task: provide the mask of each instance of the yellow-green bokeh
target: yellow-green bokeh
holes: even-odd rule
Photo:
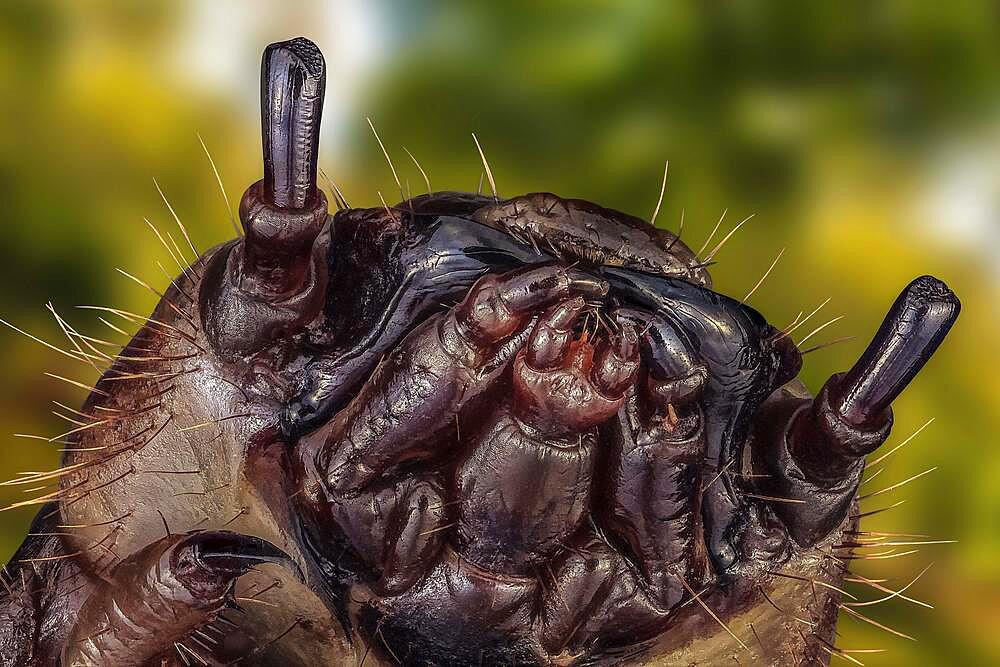
[[[870,502],[873,509],[905,498],[906,503],[868,523],[879,530],[922,533],[958,543],[921,547],[918,554],[861,564],[862,572],[903,586],[930,561],[935,564],[909,592],[937,607],[932,611],[896,600],[868,609],[872,616],[919,639],[912,643],[844,618],[841,647],[888,649],[885,654],[855,654],[868,665],[1000,663],[1000,453],[995,436],[1000,426],[1000,307],[1000,16],[993,2],[768,2],[690,3],[601,1],[308,3],[248,2],[20,2],[0,4],[0,244],[0,316],[53,342],[61,335],[44,306],[49,300],[72,324],[103,337],[93,315],[72,309],[75,304],[103,304],[148,313],[156,298],[113,270],[118,266],[160,287],[167,281],[155,262],[175,271],[142,220],[171,224],[151,181],[157,178],[201,249],[230,237],[230,221],[195,132],[210,146],[232,201],[261,173],[256,80],[260,49],[269,42],[301,34],[317,39],[329,59],[328,110],[321,162],[355,205],[375,205],[397,189],[363,119],[372,116],[408,185],[422,190],[422,179],[400,146],[416,154],[438,189],[476,189],[482,169],[470,133],[478,133],[503,195],[542,189],[593,200],[646,218],[656,203],[664,160],[670,159],[669,185],[658,223],[675,229],[684,211],[685,236],[696,249],[726,207],[727,227],[754,211],[756,218],[730,242],[713,271],[719,289],[742,297],[783,246],[787,253],[752,303],[780,326],[831,296],[823,315],[848,315],[814,340],[857,334],[858,339],[808,355],[803,377],[812,389],[855,359],[898,290],[915,276],[929,272],[946,280],[964,301],[961,320],[937,356],[897,403],[895,443],[933,416],[936,423],[891,458],[872,491],[936,466],[936,472]],[[0,332],[0,431],[52,435],[69,427],[52,413],[52,399],[77,408],[84,393],[42,374],[46,371],[90,383],[94,372],[9,331]],[[0,475],[57,466],[58,445],[5,435],[0,446]],[[14,552],[32,516],[31,508],[0,514],[0,560]],[[25,498],[10,490],[0,493],[2,505]]]

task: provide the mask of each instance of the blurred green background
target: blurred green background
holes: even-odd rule
[[[76,304],[105,304],[148,313],[156,298],[113,270],[118,266],[161,288],[167,281],[154,262],[168,263],[142,220],[169,221],[151,181],[157,178],[201,249],[232,236],[227,212],[195,132],[210,146],[232,201],[261,174],[258,108],[258,59],[265,44],[299,34],[313,38],[326,53],[329,75],[321,162],[355,205],[371,206],[396,189],[364,119],[371,116],[408,182],[421,191],[423,181],[400,147],[405,146],[423,163],[435,188],[476,190],[482,170],[470,133],[479,135],[503,195],[546,189],[648,217],[656,203],[664,160],[670,160],[669,185],[658,223],[675,229],[684,210],[686,240],[697,249],[726,207],[724,230],[753,211],[757,217],[728,244],[714,270],[718,289],[742,297],[783,247],[788,251],[751,302],[780,326],[832,296],[816,325],[835,315],[848,315],[810,342],[857,334],[858,339],[808,355],[803,377],[814,391],[830,373],[850,366],[899,290],[914,276],[929,272],[946,280],[964,301],[962,318],[937,356],[896,405],[895,443],[933,416],[937,422],[890,459],[871,491],[936,466],[934,473],[871,501],[870,510],[905,498],[906,503],[865,523],[871,529],[922,533],[958,543],[923,547],[915,554],[861,564],[859,570],[899,588],[931,561],[935,566],[908,592],[936,606],[933,611],[897,600],[866,609],[875,618],[918,638],[912,643],[844,617],[840,647],[888,649],[884,654],[855,654],[868,665],[1000,664],[1000,454],[995,435],[1000,429],[1000,312],[1000,9],[987,2],[761,2],[689,3],[558,0],[472,4],[445,2],[6,2],[0,6],[0,248],[0,315],[51,341],[61,337],[44,304],[50,300],[73,325],[102,337],[98,322]],[[77,407],[84,392],[41,374],[43,370],[92,383],[95,373],[6,330],[0,332],[0,430],[47,435],[67,430],[50,401]],[[0,447],[0,474],[57,466],[57,445],[5,436]],[[0,560],[6,560],[26,532],[32,511],[0,513]],[[3,505],[24,498],[11,490],[0,492]]]

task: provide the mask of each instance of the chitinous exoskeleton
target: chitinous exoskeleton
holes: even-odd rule
[[[391,206],[352,209],[334,186],[335,212],[315,180],[326,65],[316,45],[301,38],[268,46],[262,63],[263,179],[247,188],[238,210],[244,234],[202,254],[183,228],[153,231],[180,269],[149,317],[109,307],[96,314],[130,341],[118,352],[58,318],[70,345],[58,352],[104,371],[60,440],[67,448],[61,468],[21,474],[3,486],[39,494],[11,505],[42,505],[29,536],[2,573],[0,657],[7,665],[301,664],[510,665],[809,663],[852,655],[834,647],[839,610],[869,621],[844,586],[854,550],[892,542],[860,532],[857,497],[866,459],[890,434],[893,402],[935,352],[959,313],[959,301],[941,281],[924,275],[905,287],[856,365],[830,378],[814,400],[796,379],[803,357],[792,337],[816,312],[780,329],[743,301],[714,292],[707,268],[732,232],[701,258],[676,235],[623,213],[545,192],[501,199],[491,181],[492,195],[432,191]],[[903,594],[876,581],[862,580],[880,597]]]

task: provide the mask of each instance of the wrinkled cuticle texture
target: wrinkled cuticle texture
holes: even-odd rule
[[[212,252],[166,295],[191,310],[182,316],[162,304],[113,372],[100,382],[88,405],[140,412],[156,396],[156,407],[110,433],[86,430],[73,437],[82,452],[68,454],[67,465],[113,465],[122,452],[132,457],[123,480],[180,445],[204,449],[213,441],[240,443],[237,450],[199,460],[227,480],[199,523],[181,499],[151,508],[133,504],[107,543],[124,554],[109,562],[91,555],[45,566],[88,582],[58,604],[72,618],[60,656],[69,664],[115,664],[123,654],[158,659],[217,623],[250,567],[291,557],[283,586],[302,586],[342,640],[334,648],[316,639],[317,655],[341,655],[362,644],[374,659],[416,664],[595,664],[689,653],[691,636],[718,634],[692,596],[730,619],[755,608],[774,571],[787,567],[834,586],[840,575],[815,556],[845,531],[863,464],[850,453],[872,449],[888,435],[888,423],[863,432],[839,417],[827,388],[816,403],[788,381],[802,364],[796,349],[754,309],[708,289],[698,269],[677,277],[646,272],[649,257],[674,268],[692,263],[682,242],[651,233],[641,261],[605,247],[606,266],[582,260],[578,250],[560,248],[574,220],[561,220],[551,244],[518,237],[510,217],[491,227],[492,209],[510,204],[443,192],[386,210],[341,210],[305,245],[302,290],[324,289],[322,297],[294,292],[274,301],[240,288],[245,279],[240,242]],[[227,570],[170,549],[208,529],[233,528],[268,540],[235,542]],[[836,592],[826,587],[818,599],[801,603],[815,617],[815,630],[781,656],[789,665],[832,638]],[[62,503],[38,520],[83,523],[103,513],[93,500],[114,504],[113,483]],[[203,411],[248,416],[210,441],[170,422],[200,420]],[[167,358],[157,372],[173,381],[114,382],[144,352]],[[588,204],[591,239],[618,238],[619,214]],[[216,657],[252,651],[251,629],[245,643],[211,648]],[[95,486],[81,475],[66,475],[64,489]],[[290,659],[304,651],[278,642],[269,650]],[[90,444],[109,442],[114,455],[84,452]],[[204,491],[175,491],[172,498],[202,498]],[[803,504],[790,507],[765,499],[787,497]],[[37,656],[60,644],[33,643]],[[36,540],[21,550],[55,549]]]
[[[808,664],[829,662],[843,584],[858,524],[857,495],[865,460],[890,434],[893,401],[932,356],[959,314],[960,302],[939,279],[923,275],[904,288],[856,366],[829,379],[815,401],[796,379],[803,360],[795,343],[754,308],[714,290],[704,262],[673,234],[627,214],[545,192],[504,199],[452,192],[429,193],[390,207],[351,209],[336,191],[334,214],[314,182],[326,66],[315,44],[301,39],[267,46],[262,63],[264,178],[247,189],[239,209],[245,235],[204,253],[175,279],[150,317],[107,311],[142,326],[107,368],[78,413],[87,422],[69,432],[61,470],[26,474],[7,484],[45,489],[31,533],[0,576],[0,663],[24,665],[415,665]],[[104,360],[84,337],[72,337],[80,361]]]

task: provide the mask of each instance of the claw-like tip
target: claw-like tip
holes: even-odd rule
[[[258,537],[226,531],[206,531],[192,536],[189,541],[195,560],[205,568],[223,577],[234,578],[240,576],[256,566],[265,563],[272,563],[282,565],[293,571],[302,580],[303,574],[298,566],[287,553],[269,542]]]

